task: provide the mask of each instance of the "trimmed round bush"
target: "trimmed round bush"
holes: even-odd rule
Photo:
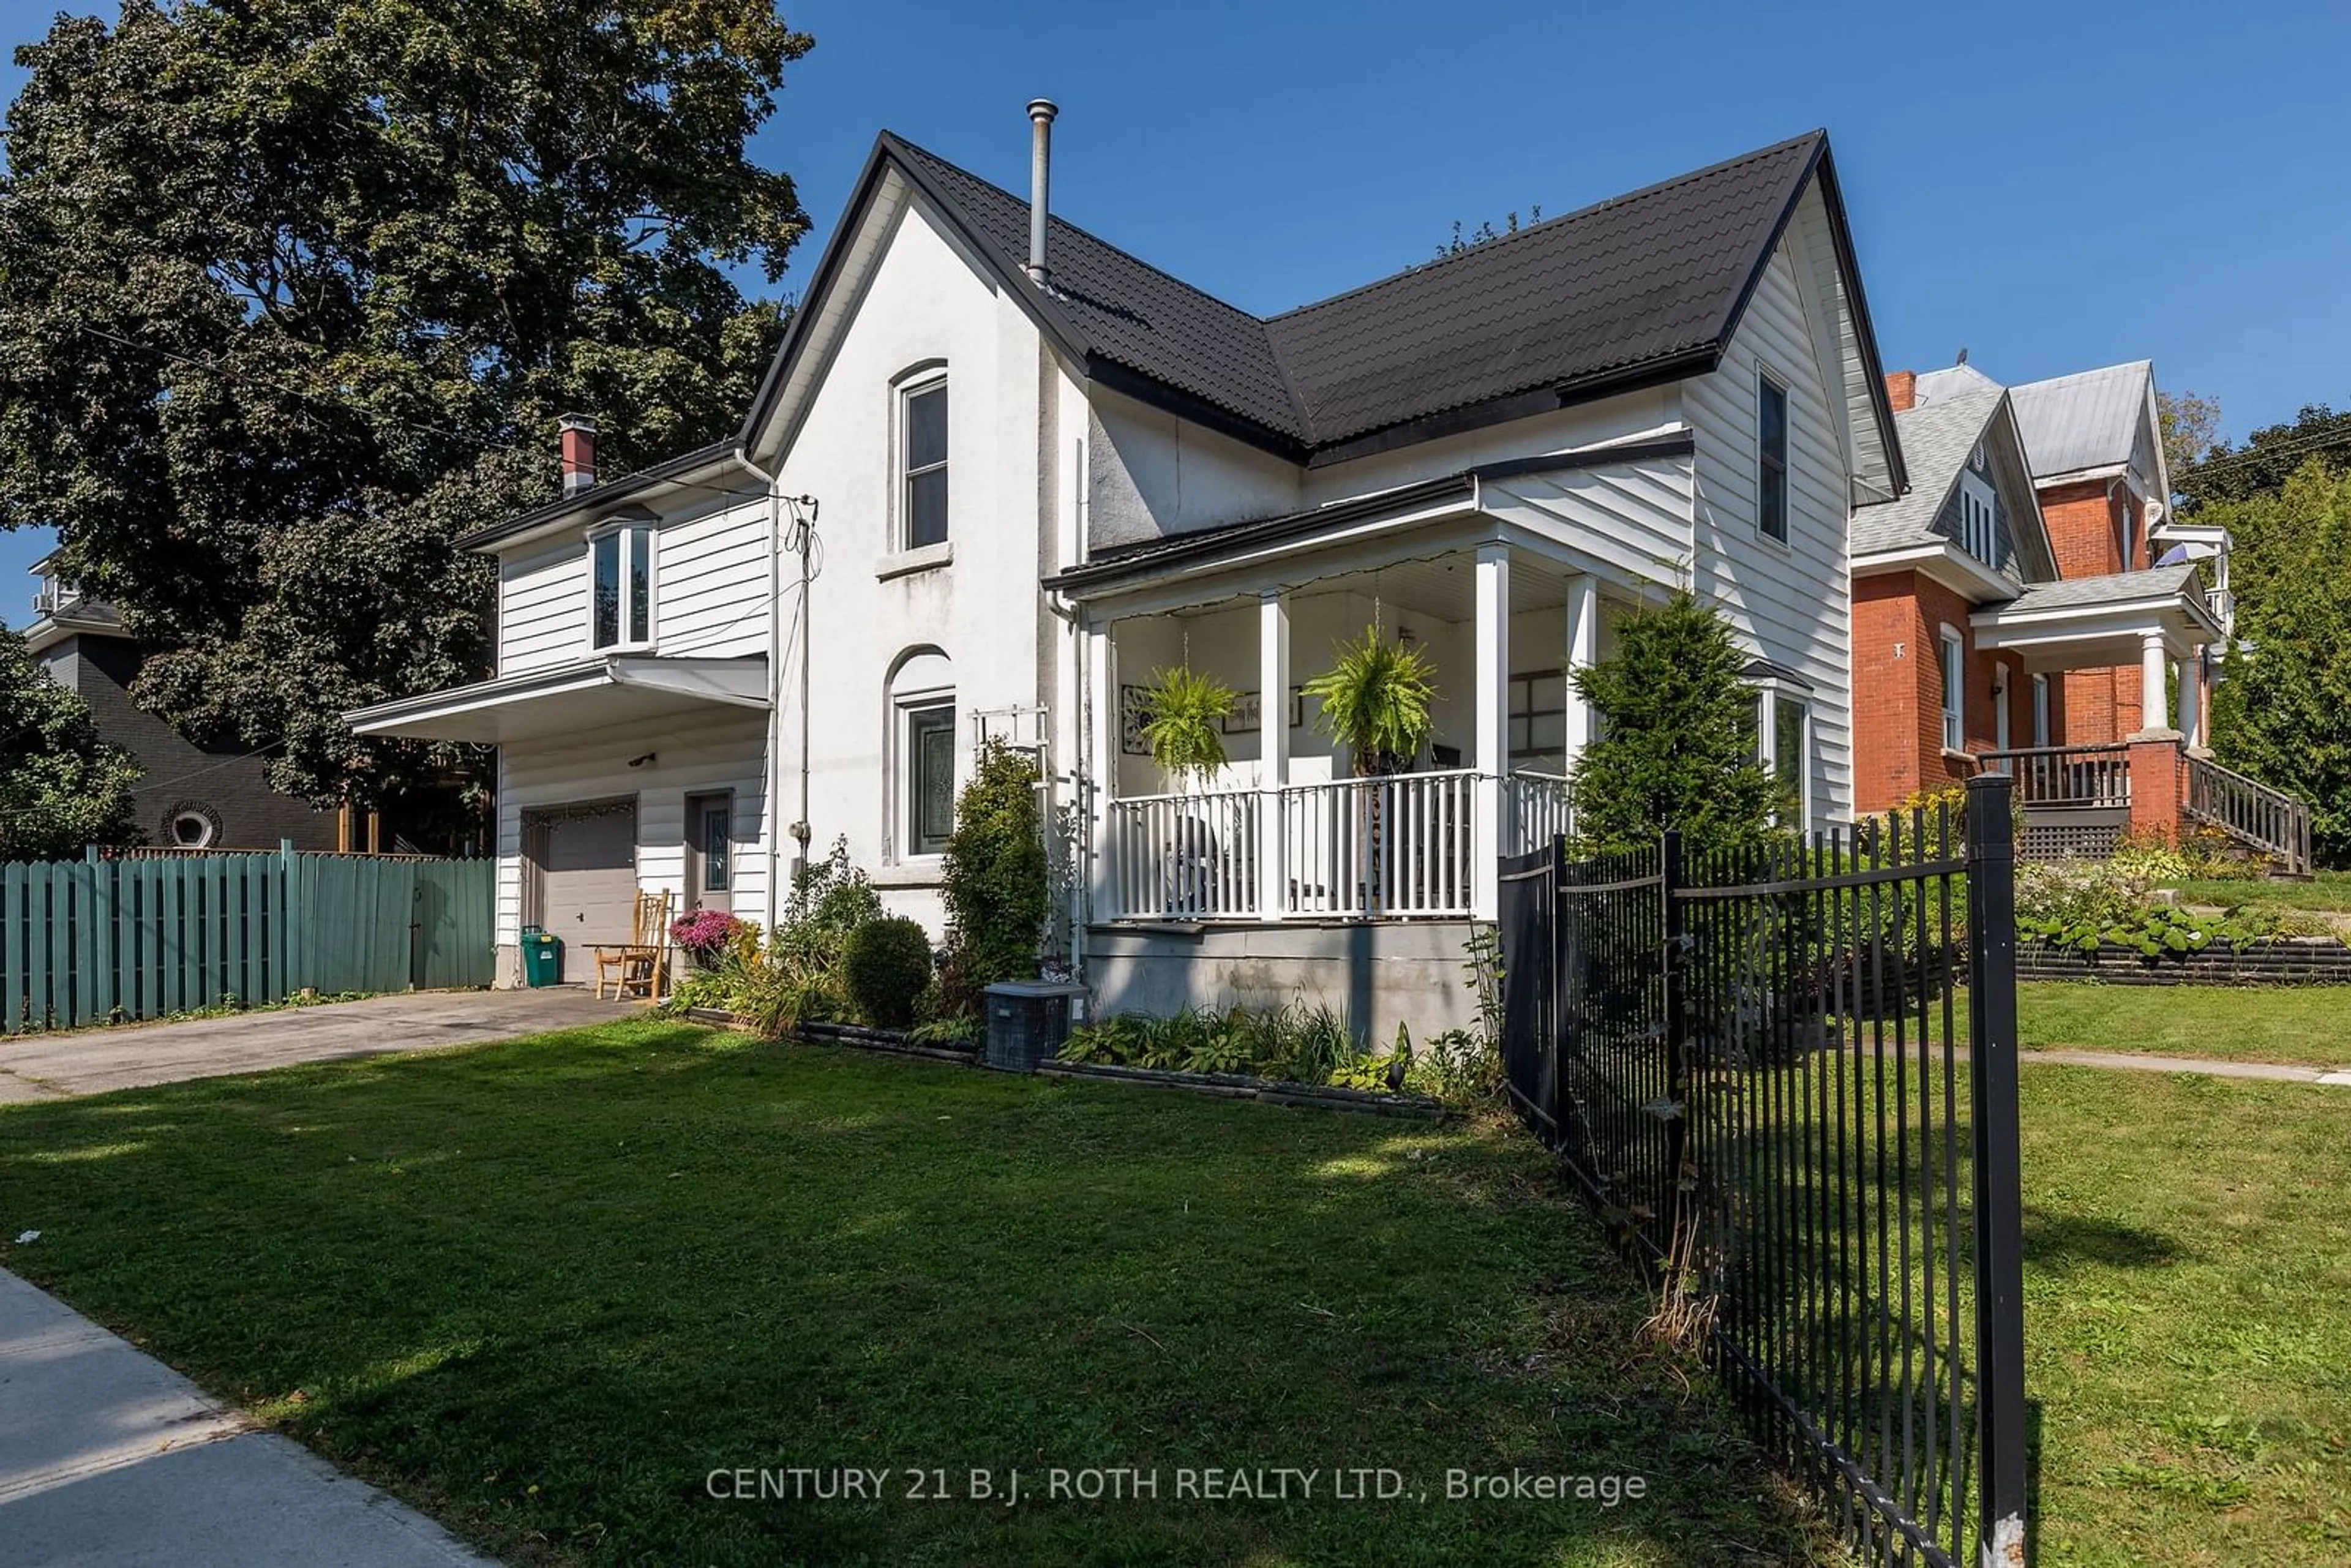
[[[842,976],[851,998],[860,1015],[873,1026],[901,1029],[912,1022],[917,999],[932,977],[932,952],[927,934],[920,924],[906,917],[886,916],[862,923],[852,931],[843,952]]]

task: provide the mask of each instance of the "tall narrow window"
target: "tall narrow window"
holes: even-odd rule
[[[1955,751],[1965,749],[1964,715],[1964,676],[1965,651],[1963,640],[1957,632],[1946,627],[1941,636],[1943,746]]]
[[[649,525],[631,525],[595,535],[590,543],[590,612],[591,648],[598,650],[648,643],[652,641],[653,553],[654,529]]]
[[[731,873],[731,803],[724,799],[705,801],[699,806],[702,871],[700,892],[724,892],[729,888]]]
[[[1767,376],[1759,374],[1759,492],[1757,515],[1759,529],[1767,536],[1785,543],[1789,537],[1788,428],[1788,402],[1786,390]]]
[[[907,852],[914,855],[945,853],[953,827],[955,777],[954,738],[955,711],[952,702],[906,709],[904,797],[907,810]]]
[[[907,391],[903,396],[904,549],[915,549],[945,542],[948,537],[948,388],[944,379]]]
[[[1793,821],[1784,824],[1800,827],[1811,821],[1812,737],[1809,697],[1798,694],[1786,680],[1775,677],[1756,688],[1755,701],[1750,710],[1752,751],[1756,759],[1775,780],[1793,808]]]
[[[2051,683],[2047,674],[2034,674],[2032,680],[2032,744],[2036,747],[2045,747],[2051,744]]]

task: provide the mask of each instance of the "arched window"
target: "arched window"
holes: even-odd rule
[[[894,664],[888,683],[885,798],[889,813],[884,831],[885,859],[899,862],[944,853],[952,827],[956,778],[956,715],[952,667],[945,653],[927,647],[906,651]]]

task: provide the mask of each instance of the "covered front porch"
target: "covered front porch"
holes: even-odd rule
[[[1570,826],[1569,775],[1592,734],[1592,716],[1568,673],[1602,656],[1610,642],[1604,603],[1630,600],[1640,589],[1487,519],[1416,532],[1374,551],[1357,546],[1290,554],[1245,572],[1102,599],[1087,606],[1085,632],[1098,724],[1091,787],[1099,800],[1089,918],[1094,925],[1171,925],[1260,922],[1457,921],[1494,917],[1499,859],[1543,843]],[[1432,737],[1403,772],[1357,778],[1354,756],[1318,724],[1318,703],[1302,688],[1331,667],[1332,644],[1370,629],[1422,650],[1435,668]],[[1219,678],[1240,695],[1225,729],[1226,766],[1202,780],[1171,781],[1154,762],[1142,735],[1144,695],[1155,671],[1178,664]]]
[[[2067,736],[2063,742],[1986,753],[1983,765],[2011,775],[2024,816],[2023,853],[2038,859],[2107,855],[2127,837],[2171,839],[2197,825],[2219,828],[2252,854],[2269,858],[2289,874],[2306,874],[2311,864],[2307,803],[2217,764],[2206,746],[2210,674],[2225,636],[2219,614],[2192,565],[2036,585],[2011,602],[1977,612],[1970,619],[1979,650],[2018,655],[2030,675],[2053,677],[2071,671],[2138,668],[2141,727],[2128,735]]]

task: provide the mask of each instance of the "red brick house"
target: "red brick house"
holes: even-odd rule
[[[1886,379],[1912,487],[1901,497],[1856,508],[1850,533],[1856,811],[1880,811],[1992,767],[2014,774],[2028,809],[2027,852],[2103,851],[2127,830],[2175,833],[2184,821],[2211,821],[2294,866],[2306,861],[2306,817],[2293,820],[2300,805],[2215,766],[2204,748],[2207,674],[2228,638],[2225,532],[2165,527],[2167,492],[2150,364],[2143,361],[2008,390],[1965,364],[1921,375],[1896,371]],[[2215,585],[2208,589],[2197,559],[2212,559]]]

